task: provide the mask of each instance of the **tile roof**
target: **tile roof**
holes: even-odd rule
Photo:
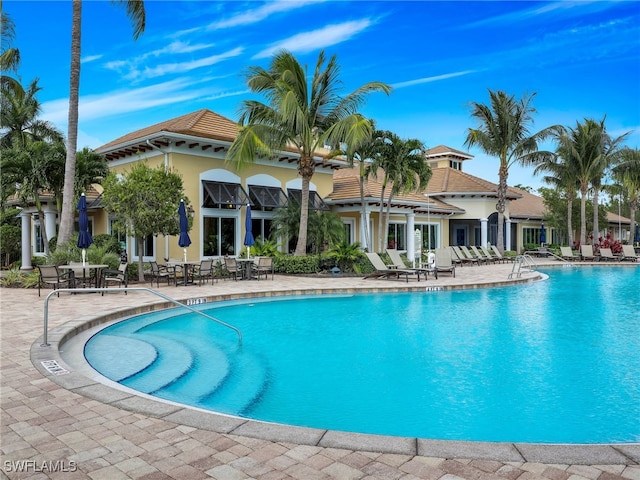
[[[472,159],[473,156],[465,152],[443,145],[439,145],[437,146],[426,150],[425,155],[429,159],[440,157],[448,157],[462,159]]]
[[[509,212],[511,218],[523,218],[542,219],[546,210],[542,197],[533,194],[527,191],[512,187],[508,187],[509,191],[521,196],[522,197],[509,202]]]
[[[130,133],[116,139],[96,149],[99,153],[107,151],[114,147],[148,137],[163,132],[181,134],[210,139],[232,142],[235,138],[239,130],[238,124],[227,118],[207,109],[202,109],[197,111],[172,119],[161,122]]]

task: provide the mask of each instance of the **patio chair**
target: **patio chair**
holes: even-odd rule
[[[622,245],[622,255],[620,259],[621,260],[639,261],[640,257],[636,254],[633,246],[631,245]]]
[[[489,263],[495,263],[495,262],[492,256],[488,256],[483,254],[476,246],[470,246],[472,252],[479,260],[484,262],[488,264]]]
[[[257,279],[259,280],[261,275],[264,275],[265,279],[267,279],[270,272],[273,281],[274,276],[274,272],[273,257],[258,257],[255,262],[252,266],[253,271],[255,274]]]
[[[39,272],[38,293],[39,297],[41,295],[40,288],[48,285],[52,285],[54,290],[61,288],[75,288],[76,285],[75,280],[75,276],[73,270],[69,270],[63,273],[56,265],[40,265],[38,268]],[[57,295],[59,298],[59,291]]]
[[[611,248],[600,248],[600,261],[617,261],[618,257],[614,256],[612,252]]]
[[[151,269],[151,284],[152,286],[155,279],[158,287],[161,279],[167,279],[167,285],[170,285],[172,279],[175,285],[176,283],[176,272],[174,267],[159,264],[155,261],[150,261]]]
[[[497,263],[504,263],[505,259],[504,258],[500,258],[492,254],[489,251],[486,247],[482,246],[481,245],[480,250],[483,252],[484,256],[488,258],[490,262]]]
[[[398,250],[394,249],[387,249],[386,251],[392,263],[389,268],[395,268],[406,269],[422,273],[424,273],[426,279],[429,273],[433,273],[437,280],[437,271],[434,269],[426,267],[419,268],[406,266]]]
[[[468,256],[464,253],[463,252],[459,246],[451,246],[451,248],[455,253],[460,260],[460,261],[462,265],[467,264],[472,264],[474,263],[479,265],[479,260],[475,258],[473,258],[469,252],[469,256]]]
[[[384,278],[388,279],[393,277],[399,280],[402,275],[406,278],[407,284],[409,280],[409,276],[417,275],[418,282],[420,279],[420,272],[406,269],[394,268],[390,268],[385,264],[377,253],[369,252],[365,252],[367,257],[377,271],[365,276],[364,279],[373,278]]]
[[[471,260],[479,265],[482,263],[486,263],[484,260],[478,257],[472,253],[471,252],[466,246],[462,245],[459,247],[463,254],[466,258]]]
[[[495,245],[491,245],[491,249],[496,257],[506,262],[513,262],[515,258],[511,257],[502,255],[501,253]]]
[[[223,274],[225,277],[229,277],[233,276],[237,282],[238,275],[242,276],[242,271],[238,264],[236,259],[232,257],[224,256],[224,267]]]
[[[435,269],[437,273],[446,272],[451,273],[455,278],[455,266],[453,263],[449,249],[443,248],[435,249]]]
[[[127,274],[128,263],[121,263],[117,269],[106,269],[102,271],[101,287],[105,288],[109,288],[109,285],[115,285],[118,287],[128,287],[128,272]],[[125,295],[127,295],[127,291],[125,289]],[[104,296],[104,291],[102,291],[102,296]]]
[[[574,254],[572,248],[568,246],[561,246],[560,249],[561,253],[561,257],[565,260],[572,261],[579,260],[579,256]]]
[[[582,260],[589,260],[593,261],[595,260],[595,256],[593,250],[593,246],[591,245],[581,245],[580,248],[580,256]]]
[[[213,284],[215,282],[214,269],[214,263],[213,259],[206,259],[201,261],[199,265],[194,266],[193,270],[193,274],[194,280],[198,278],[199,285],[202,285],[203,281],[207,284],[210,278]]]

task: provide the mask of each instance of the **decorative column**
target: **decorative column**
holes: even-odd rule
[[[487,246],[488,232],[488,219],[486,218],[482,218],[480,219],[481,225],[481,246],[486,248]]]
[[[512,247],[511,232],[511,223],[510,219],[506,218],[505,221],[505,241],[506,245],[505,249],[508,250],[512,250],[511,245]]]
[[[371,225],[370,212],[368,208],[366,210],[366,223],[369,233],[370,245],[367,246],[369,252],[375,252],[374,247],[375,243],[373,237],[373,230]]]
[[[45,228],[47,233],[47,239],[49,240],[55,236],[57,236],[56,222],[57,218],[57,210],[51,210],[51,206],[47,206],[47,207],[44,211]]]
[[[407,256],[410,261],[415,262],[415,237],[414,233],[415,225],[415,213],[411,212],[406,215],[407,219],[406,235],[407,243]]]
[[[20,213],[21,221],[21,240],[22,262],[21,270],[32,270],[31,257],[32,253],[31,244],[32,231],[31,224],[31,213],[23,212]]]
[[[365,212],[364,216],[360,211],[360,235],[359,233],[361,247],[365,251],[372,251],[368,249],[367,240],[366,230],[367,226],[368,216]]]

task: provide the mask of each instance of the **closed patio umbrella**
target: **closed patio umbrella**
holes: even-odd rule
[[[93,242],[92,237],[88,230],[88,220],[86,198],[85,194],[82,193],[77,206],[79,214],[78,223],[79,221],[79,233],[77,246],[82,249],[82,260],[83,266],[86,262],[86,250]]]
[[[542,244],[546,243],[546,233],[545,229],[544,224],[541,225],[540,238],[540,243]]]
[[[640,225],[636,224],[635,229],[634,242],[640,242]]]
[[[179,246],[184,249],[184,257],[185,263],[187,258],[187,252],[186,248],[191,244],[191,240],[188,233],[189,228],[187,214],[185,205],[182,199],[178,210],[179,216],[180,229],[180,233],[178,241]]]
[[[245,223],[245,230],[244,245],[247,246],[247,259],[250,255],[250,248],[255,242],[252,232],[252,221],[251,208],[249,204],[247,204]]]

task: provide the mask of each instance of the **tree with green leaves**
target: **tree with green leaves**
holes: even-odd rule
[[[4,72],[10,72],[17,73],[20,62],[20,50],[11,45],[16,35],[15,29],[15,25],[12,19],[4,10],[2,1],[0,1],[0,71],[3,72],[0,78],[0,88],[14,88],[20,85],[19,80],[4,74]]]
[[[227,153],[227,159],[239,166],[253,162],[260,157],[270,157],[282,150],[294,149],[298,155],[297,168],[302,179],[300,221],[295,255],[305,255],[307,243],[307,230],[309,218],[309,184],[314,173],[317,160],[315,156],[328,144],[335,148],[344,143],[357,143],[371,134],[371,123],[357,112],[368,94],[375,91],[390,92],[390,87],[384,83],[374,82],[367,83],[346,96],[338,94],[341,84],[336,55],[332,56],[326,64],[324,51],[320,52],[313,75],[309,76],[307,71],[289,51],[281,51],[273,56],[268,70],[258,66],[250,67],[246,75],[248,87],[253,93],[264,94],[268,103],[251,100],[243,101],[239,123],[243,126]]]
[[[76,206],[74,197],[78,124],[79,87],[80,81],[81,35],[81,22],[82,0],[72,0],[71,60],[70,71],[70,88],[67,139],[67,155],[65,163],[65,171],[62,209],[60,215],[60,228],[58,238],[60,243],[67,243],[73,230],[75,210]],[[126,12],[132,23],[134,41],[144,32],[146,21],[146,15],[143,0],[112,0],[112,3],[125,4]]]
[[[504,252],[504,213],[506,209],[509,167],[514,164],[530,165],[541,161],[552,153],[538,151],[538,142],[553,132],[556,127],[550,127],[533,134],[529,131],[533,123],[533,115],[536,111],[533,105],[534,94],[524,96],[520,100],[502,91],[489,91],[490,101],[489,105],[472,102],[471,107],[471,116],[479,122],[479,126],[475,128],[469,128],[464,145],[468,147],[478,146],[486,154],[497,157],[499,161],[499,181],[497,193],[498,200],[496,207],[498,217],[497,246],[500,252]]]
[[[399,194],[414,191],[421,191],[425,189],[431,176],[431,170],[425,161],[424,154],[424,146],[422,142],[416,139],[402,139],[394,133],[389,131],[384,131],[378,144],[379,152],[371,165],[371,175],[375,177],[383,173],[378,224],[378,252],[384,252],[386,244],[384,234],[388,228],[392,199]],[[385,195],[388,185],[392,184],[387,198],[385,200]],[[384,209],[386,201],[386,214]]]
[[[640,149],[636,148],[634,149],[627,147],[622,150],[618,161],[611,171],[614,179],[620,186],[624,195],[627,199],[629,206],[631,223],[630,228],[632,239],[635,233],[636,218],[638,209],[640,206]]]
[[[188,206],[188,200],[184,195],[183,180],[177,173],[166,171],[163,165],[153,169],[145,163],[139,162],[121,176],[110,172],[103,184],[104,190],[102,197],[105,210],[116,218],[115,227],[136,239],[139,254],[138,259],[139,280],[144,282],[143,259],[143,244],[146,237],[152,235],[177,235],[179,231],[179,217],[177,211],[182,198]]]
[[[3,175],[3,183],[8,182],[14,185],[21,204],[26,207],[32,202],[35,204],[40,222],[40,229],[44,245],[44,252],[46,256],[49,252],[49,234],[55,235],[55,232],[47,232],[41,196],[45,190],[49,190],[51,186],[50,180],[61,167],[64,160],[64,150],[59,148],[60,143],[50,143],[43,141],[29,141],[23,146],[2,150],[2,159],[1,164]]]

